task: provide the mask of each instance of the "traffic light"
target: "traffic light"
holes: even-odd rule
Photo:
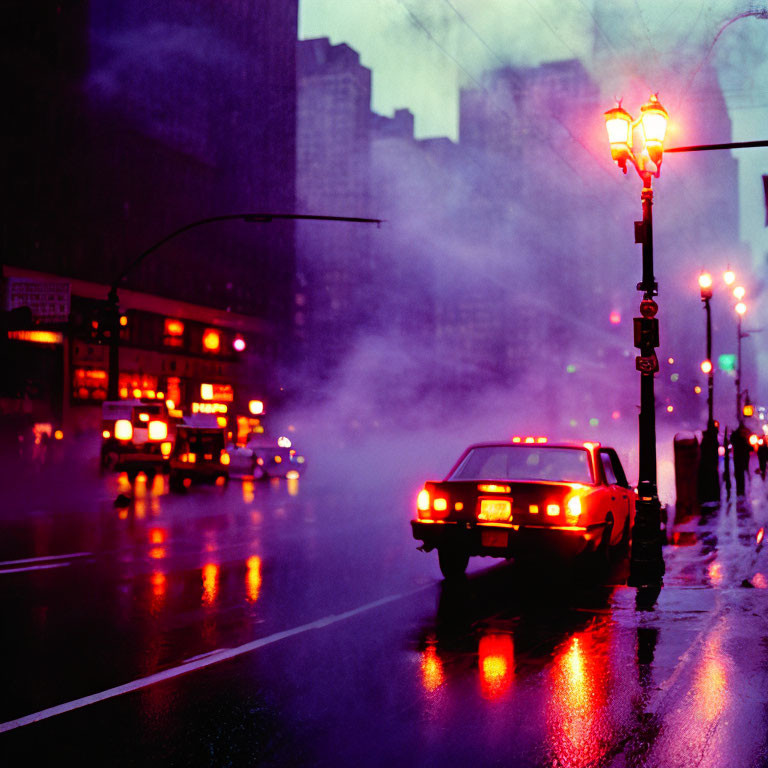
[[[112,333],[113,326],[120,327],[120,318],[114,316],[115,310],[108,302],[102,301],[94,304],[91,308],[87,316],[87,330],[93,343],[101,344],[105,344],[109,343]]]

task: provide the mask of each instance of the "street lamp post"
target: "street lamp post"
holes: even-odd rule
[[[698,481],[698,491],[700,503],[720,501],[720,494],[718,463],[718,429],[714,419],[713,407],[714,370],[712,360],[712,336],[710,300],[713,294],[713,285],[712,276],[708,273],[702,273],[699,277],[699,282],[701,297],[706,313],[706,357],[701,366],[702,371],[707,375],[708,391],[708,420],[701,441]]]
[[[167,242],[192,229],[217,222],[238,220],[248,223],[267,223],[279,220],[300,220],[323,221],[375,224],[380,225],[383,220],[357,217],[298,214],[268,213],[241,213],[209,217],[191,222],[174,231],[155,243],[132,260],[115,278],[111,284],[106,304],[107,326],[109,333],[108,388],[107,400],[115,400],[119,399],[119,363],[120,329],[119,297],[118,292],[121,283],[142,261]]]
[[[739,300],[735,307],[737,315],[737,363],[736,380],[735,384],[736,388],[736,409],[737,423],[742,424],[742,392],[741,388],[742,368],[742,339],[748,335],[742,331],[742,318],[747,309],[746,305],[742,300],[745,294],[744,288],[739,287],[734,290],[734,295]]]
[[[643,217],[641,222],[635,222],[635,241],[642,244],[642,280],[636,288],[644,294],[639,307],[641,316],[634,319],[635,345],[641,352],[636,359],[636,367],[641,376],[641,404],[639,418],[639,468],[638,495],[630,561],[629,585],[653,592],[661,587],[665,568],[662,554],[661,523],[661,509],[657,486],[654,376],[659,369],[656,352],[659,342],[656,296],[659,292],[653,268],[652,206],[653,202],[652,177],[659,176],[668,116],[655,94],[641,108],[641,117],[637,122],[619,105],[605,114],[612,158],[626,174],[628,161],[634,166],[643,183],[641,195]],[[633,151],[633,130],[638,126],[642,129],[643,147],[638,156]]]

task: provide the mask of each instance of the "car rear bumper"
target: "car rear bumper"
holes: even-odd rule
[[[411,524],[414,538],[423,542],[423,550],[428,551],[443,546],[461,549],[472,555],[508,558],[538,552],[553,554],[562,557],[573,557],[595,548],[599,543],[605,523],[601,523],[588,526],[515,525],[413,520]]]
[[[229,478],[229,468],[223,465],[214,463],[208,464],[195,463],[195,464],[173,462],[171,466],[171,473],[182,478],[189,478],[194,482],[215,482],[219,477]]]

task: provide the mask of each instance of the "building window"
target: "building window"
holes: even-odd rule
[[[170,318],[166,318],[164,322],[164,333],[163,342],[165,346],[176,347],[182,347],[184,343],[184,333],[185,327],[183,322],[179,320]]]
[[[107,396],[107,371],[100,369],[94,369],[76,368],[73,371],[72,384],[72,395],[73,399],[83,401],[104,401]]]

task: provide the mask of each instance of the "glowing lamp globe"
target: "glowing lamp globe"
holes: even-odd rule
[[[733,294],[737,301],[741,301],[744,297],[746,292],[744,286],[738,286],[733,289]]]
[[[708,374],[712,372],[713,367],[711,361],[707,359],[707,360],[702,361],[701,365],[701,369],[704,374]]]
[[[236,351],[241,352],[245,350],[246,344],[245,340],[241,337],[236,337],[233,342],[233,346]]]
[[[729,269],[724,273],[723,277],[725,284],[731,286],[735,281],[735,273]]]
[[[652,94],[647,103],[641,107],[641,116],[640,121],[643,133],[645,145],[651,160],[658,166],[661,161],[663,153],[663,144],[666,133],[669,116],[667,112],[658,100],[656,95]]]
[[[707,299],[712,297],[712,287],[713,283],[711,274],[707,273],[702,273],[699,277],[699,283],[702,299]]]
[[[740,302],[735,306],[735,311],[740,315],[744,315],[747,309],[746,304],[742,303],[744,302]]]
[[[605,113],[606,128],[608,133],[612,159],[618,163],[620,167],[625,168],[627,160],[631,155],[632,124],[633,120],[630,114],[619,105]]]

